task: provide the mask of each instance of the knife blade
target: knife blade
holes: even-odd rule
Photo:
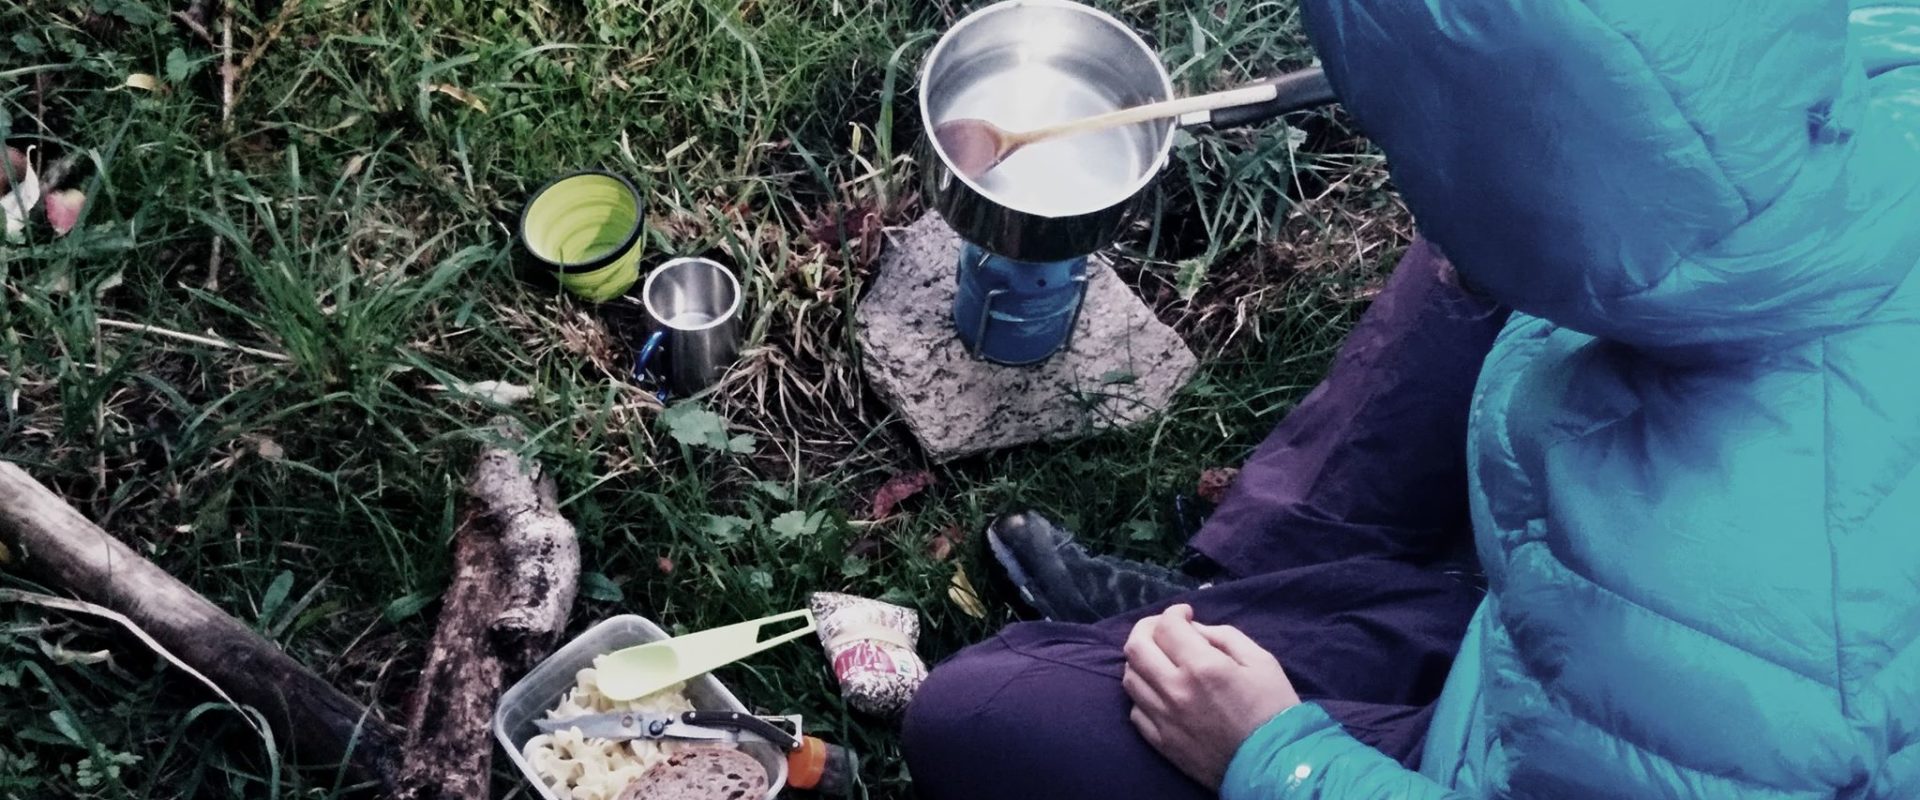
[[[535,720],[536,728],[547,733],[576,728],[586,737],[619,740],[667,738],[732,742],[747,739],[769,742],[789,751],[799,746],[800,721],[794,717],[764,718],[736,712],[689,711],[682,713],[609,712],[556,719]],[[782,725],[790,727],[793,732],[783,729]]]
[[[536,728],[547,733],[576,728],[586,737],[619,740],[668,738],[706,740],[733,740],[737,737],[734,731],[684,723],[681,714],[656,714],[640,712],[610,712],[559,719],[544,719],[535,721]]]

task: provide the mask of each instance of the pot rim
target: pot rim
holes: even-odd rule
[[[928,101],[931,68],[940,62],[947,47],[959,33],[992,15],[1025,7],[1047,7],[1064,9],[1083,14],[1120,32],[1147,57],[1159,79],[1163,100],[1175,97],[1170,76],[1158,53],[1132,28],[1106,12],[1072,0],[1001,0],[969,13],[944,32],[921,64],[918,100],[924,138],[945,171],[977,195],[1005,208],[1024,214],[1047,219],[1069,219],[1103,213],[1133,201],[1158,177],[1168,163],[1178,123],[1174,118],[1164,121],[1166,130],[1154,159],[1126,189],[1105,205],[1074,213],[1056,214],[1030,210],[997,195],[959,172],[933,133]]]

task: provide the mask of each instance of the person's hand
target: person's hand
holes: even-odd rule
[[[1122,685],[1135,704],[1130,718],[1143,737],[1180,770],[1207,787],[1217,791],[1230,762],[1245,739],[1277,714],[1302,702],[1276,658],[1236,628],[1195,623],[1191,606],[1176,605],[1159,615],[1148,617],[1136,624],[1125,647],[1127,662]]]

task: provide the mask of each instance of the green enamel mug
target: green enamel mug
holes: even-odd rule
[[[587,170],[557,177],[537,191],[524,207],[520,221],[520,241],[527,252],[571,293],[598,303],[621,296],[637,282],[642,251],[643,203],[639,193],[628,179],[605,171]]]

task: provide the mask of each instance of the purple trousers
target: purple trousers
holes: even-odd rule
[[[1414,768],[1439,691],[1482,592],[1472,560],[1464,447],[1470,397],[1481,364],[1507,314],[1456,287],[1443,257],[1423,240],[1416,240],[1344,344],[1325,380],[1288,415],[1250,457],[1228,495],[1189,545],[1219,572],[1214,584],[1171,601],[1090,625],[1043,622],[1019,623],[939,664],[910,707],[904,723],[904,750],[918,794],[928,800],[998,797],[1104,800],[1135,797],[1170,799],[1211,797],[1146,744],[1128,720],[1131,704],[1121,686],[1124,643],[1135,621],[1175,601],[1191,604],[1199,621],[1236,626],[1279,657],[1302,699],[1317,701],[1355,737]]]

